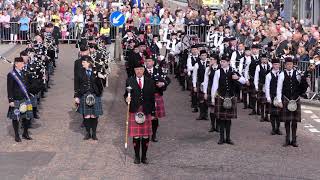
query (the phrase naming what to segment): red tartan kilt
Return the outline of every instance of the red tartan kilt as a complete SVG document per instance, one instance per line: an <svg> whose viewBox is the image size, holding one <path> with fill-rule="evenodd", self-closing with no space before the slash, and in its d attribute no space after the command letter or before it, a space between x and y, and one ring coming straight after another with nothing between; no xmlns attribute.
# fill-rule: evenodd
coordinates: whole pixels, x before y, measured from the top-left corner
<svg viewBox="0 0 320 180"><path fill-rule="evenodd" d="M299 99L297 102L297 110L293 112L289 111L287 108L289 101L284 98L282 100L283 104L283 108L281 112L281 121L286 122L292 122L290 121L297 122L301 122L301 103Z"/></svg>
<svg viewBox="0 0 320 180"><path fill-rule="evenodd" d="M149 136L153 133L151 131L152 123L151 125L152 116L150 115L146 115L146 121L142 124L137 124L135 120L135 113L131 113L130 111L129 115L128 132L128 133L130 137L141 136Z"/></svg>
<svg viewBox="0 0 320 180"><path fill-rule="evenodd" d="M156 117L159 118L165 117L166 114L165 113L164 101L162 96L158 94L155 94L155 100L156 106L155 104L156 112Z"/></svg>
<svg viewBox="0 0 320 180"><path fill-rule="evenodd" d="M224 109L223 106L223 99L219 97L216 97L215 100L215 113L217 118L221 120L225 120L236 119L237 117L237 98L235 97L232 98L232 108L228 110Z"/></svg>

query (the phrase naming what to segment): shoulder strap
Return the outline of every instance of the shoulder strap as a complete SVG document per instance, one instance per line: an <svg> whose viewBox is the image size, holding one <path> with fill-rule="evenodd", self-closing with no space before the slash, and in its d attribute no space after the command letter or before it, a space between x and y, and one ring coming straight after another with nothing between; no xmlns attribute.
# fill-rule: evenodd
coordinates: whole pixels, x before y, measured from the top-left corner
<svg viewBox="0 0 320 180"><path fill-rule="evenodd" d="M17 74L13 71L10 72L10 73L15 80L18 84L20 88L23 92L25 96L29 101L30 99L30 97L29 96L26 88L22 81L18 78Z"/></svg>

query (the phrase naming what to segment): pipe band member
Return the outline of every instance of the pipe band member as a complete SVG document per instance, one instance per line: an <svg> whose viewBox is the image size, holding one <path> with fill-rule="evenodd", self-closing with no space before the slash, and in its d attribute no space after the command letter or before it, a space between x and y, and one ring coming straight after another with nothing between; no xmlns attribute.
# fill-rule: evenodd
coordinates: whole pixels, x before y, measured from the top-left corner
<svg viewBox="0 0 320 180"><path fill-rule="evenodd" d="M306 71L304 75L301 75L301 72L293 68L293 59L290 57L285 57L285 70L280 73L278 78L277 87L277 95L276 97L278 102L278 106L282 109L281 114L281 119L285 124L286 135L285 142L283 145L285 147L291 145L294 147L298 147L297 138L297 123L301 121L301 108L300 95L304 94L308 88L308 84L306 78L310 70Z"/></svg>
<svg viewBox="0 0 320 180"><path fill-rule="evenodd" d="M231 119L237 118L237 101L235 89L234 87L237 82L239 82L244 85L246 82L245 78L235 71L230 65L230 59L228 54L224 54L221 58L220 62L221 68L215 72L212 89L211 91L212 97L212 103L215 104L215 112L216 116L220 123L219 125L220 129L220 139L218 142L218 144L226 143L232 145L234 144L230 137L231 125ZM224 132L227 132L225 137Z"/></svg>
<svg viewBox="0 0 320 180"><path fill-rule="evenodd" d="M146 158L149 142L149 136L152 135L151 129L152 125L152 119L154 119L155 113L155 92L154 81L148 77L144 76L145 69L141 61L136 61L134 66L135 76L128 78L126 82L126 87L131 87L131 97L128 97L128 92L126 91L124 95L126 102L130 101L129 112L128 133L130 137L133 137L133 143L135 154L135 158L134 163L137 164L143 163L148 165L147 156ZM140 159L140 146L142 150L142 155Z"/></svg>
<svg viewBox="0 0 320 180"><path fill-rule="evenodd" d="M151 56L147 56L146 59L146 67L145 76L154 80L155 94L155 117L152 121L152 136L151 140L154 142L158 142L157 135L156 135L159 124L159 119L165 117L166 113L165 114L165 109L163 97L164 92L167 88L171 81L170 80L162 70L159 66L154 66L155 63Z"/></svg>
<svg viewBox="0 0 320 180"><path fill-rule="evenodd" d="M23 69L25 64L22 57L16 57L14 60L14 66L12 71L7 74L7 91L9 104L9 108L8 112L7 117L11 119L13 127L15 134L15 142L21 142L21 139L19 135L19 121L21 120L22 125L24 130L23 131L22 137L27 140L33 140L29 135L28 130L30 122L33 117L33 111L32 104L26 83L25 75L23 73Z"/></svg>
<svg viewBox="0 0 320 180"><path fill-rule="evenodd" d="M93 67L93 61L90 56L82 56L82 64L83 68L79 70L79 74L76 82L75 83L75 101L79 106L77 112L83 115L84 120L83 123L86 130L86 134L83 140L88 140L91 138L94 140L98 140L96 135L96 131L98 123L98 117L103 114L101 98L103 89L102 81Z"/></svg>

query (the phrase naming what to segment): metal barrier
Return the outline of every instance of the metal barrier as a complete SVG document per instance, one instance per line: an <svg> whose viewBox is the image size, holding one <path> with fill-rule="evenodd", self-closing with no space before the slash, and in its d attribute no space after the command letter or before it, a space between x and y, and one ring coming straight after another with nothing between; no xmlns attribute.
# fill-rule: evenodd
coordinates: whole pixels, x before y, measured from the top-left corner
<svg viewBox="0 0 320 180"><path fill-rule="evenodd" d="M42 23L40 22L33 21L28 24L28 30L26 31L22 31L20 30L21 26L18 22L11 22L6 25L1 25L0 28L0 41L2 42L9 43L7 42L16 43L22 43L26 41L34 38L40 32L43 27ZM85 27L84 23L76 23L70 22L69 24L65 25L61 25L60 28L61 38L58 40L65 42L72 43L76 42L83 32ZM113 42L116 38L116 27L112 26L110 26L110 37ZM96 27L98 31L99 33L102 26L102 22L94 22L95 29Z"/></svg>

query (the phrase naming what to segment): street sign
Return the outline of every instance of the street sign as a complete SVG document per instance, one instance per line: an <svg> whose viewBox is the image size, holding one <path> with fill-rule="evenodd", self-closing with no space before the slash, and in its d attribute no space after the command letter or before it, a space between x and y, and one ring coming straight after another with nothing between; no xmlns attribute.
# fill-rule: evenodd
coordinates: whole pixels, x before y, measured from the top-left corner
<svg viewBox="0 0 320 180"><path fill-rule="evenodd" d="M110 21L112 25L117 27L123 25L125 22L125 17L120 11L117 11L113 12L110 16Z"/></svg>

